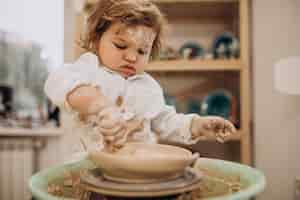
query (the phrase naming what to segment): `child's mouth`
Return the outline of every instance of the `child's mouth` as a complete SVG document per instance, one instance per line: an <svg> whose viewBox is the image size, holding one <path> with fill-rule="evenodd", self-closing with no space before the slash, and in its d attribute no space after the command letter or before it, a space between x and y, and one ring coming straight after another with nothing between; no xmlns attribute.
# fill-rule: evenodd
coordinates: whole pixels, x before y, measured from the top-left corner
<svg viewBox="0 0 300 200"><path fill-rule="evenodd" d="M127 77L131 76L136 74L136 69L134 67L130 66L125 66L121 67L121 70L123 74Z"/></svg>

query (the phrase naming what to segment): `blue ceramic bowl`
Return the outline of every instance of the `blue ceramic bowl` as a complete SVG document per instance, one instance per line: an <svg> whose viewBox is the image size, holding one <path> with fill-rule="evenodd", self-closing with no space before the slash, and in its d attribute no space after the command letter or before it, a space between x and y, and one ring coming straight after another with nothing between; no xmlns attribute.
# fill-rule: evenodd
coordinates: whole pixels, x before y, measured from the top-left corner
<svg viewBox="0 0 300 200"><path fill-rule="evenodd" d="M238 40L233 34L229 32L225 32L218 36L216 38L213 43L212 49L214 58L218 59L219 58L238 58L239 56L239 49L240 49Z"/></svg>
<svg viewBox="0 0 300 200"><path fill-rule="evenodd" d="M219 116L228 119L230 114L231 108L231 101L232 97L228 91L222 90L218 90L210 93L206 96L205 96L201 105L201 115L210 115Z"/></svg>

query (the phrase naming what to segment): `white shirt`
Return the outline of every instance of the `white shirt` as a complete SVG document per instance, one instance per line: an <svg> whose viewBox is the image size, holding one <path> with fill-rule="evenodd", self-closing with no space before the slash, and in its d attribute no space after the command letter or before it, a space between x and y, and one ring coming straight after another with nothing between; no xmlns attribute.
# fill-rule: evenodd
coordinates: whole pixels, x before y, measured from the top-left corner
<svg viewBox="0 0 300 200"><path fill-rule="evenodd" d="M185 115L186 114L176 113L174 108L165 104L162 88L160 86L149 74L145 73L132 76L126 79L119 74L99 64L97 56L90 53L85 53L74 64L67 64L50 74L45 84L45 91L47 95L53 103L63 108L67 108L65 106L66 95L77 86L83 84L90 84L99 86L102 93L113 102L116 102L117 98L121 95L126 108L140 118L145 118L143 130L133 135L132 141L155 142L160 139L188 144L194 143L197 141L191 139L190 125L193 114ZM80 125L82 132L89 131L82 125Z"/></svg>

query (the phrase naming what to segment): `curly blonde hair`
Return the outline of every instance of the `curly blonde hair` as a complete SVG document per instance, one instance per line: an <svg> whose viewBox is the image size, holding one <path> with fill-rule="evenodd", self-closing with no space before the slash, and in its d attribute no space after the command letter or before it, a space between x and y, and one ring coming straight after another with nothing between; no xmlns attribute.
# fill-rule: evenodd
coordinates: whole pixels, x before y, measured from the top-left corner
<svg viewBox="0 0 300 200"><path fill-rule="evenodd" d="M156 5L151 2L147 0L98 0L97 4L91 9L89 17L88 16L86 31L81 39L80 44L81 47L88 51L91 51L97 54L97 50L98 44L102 35L110 26L114 22L121 22L127 25L144 25L153 29L156 33L156 37L154 40L150 56L151 60L158 56L161 49L162 43L162 36L164 32L164 27L167 23L165 18L160 11Z"/></svg>

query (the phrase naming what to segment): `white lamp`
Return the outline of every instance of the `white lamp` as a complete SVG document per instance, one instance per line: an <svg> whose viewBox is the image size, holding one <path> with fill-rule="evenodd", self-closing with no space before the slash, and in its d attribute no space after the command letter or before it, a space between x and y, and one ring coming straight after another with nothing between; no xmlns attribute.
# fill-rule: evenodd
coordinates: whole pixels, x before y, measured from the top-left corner
<svg viewBox="0 0 300 200"><path fill-rule="evenodd" d="M300 93L300 57L288 57L290 58L283 59L278 62L275 64L274 73L274 82L275 88L279 91L283 93L294 95L299 95Z"/></svg>

